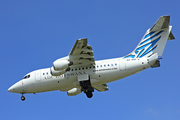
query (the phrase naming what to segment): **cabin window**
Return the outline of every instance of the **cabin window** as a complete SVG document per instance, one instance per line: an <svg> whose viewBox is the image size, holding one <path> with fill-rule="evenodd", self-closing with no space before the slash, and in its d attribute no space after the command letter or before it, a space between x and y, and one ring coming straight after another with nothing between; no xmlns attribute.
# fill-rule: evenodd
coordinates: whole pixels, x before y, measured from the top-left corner
<svg viewBox="0 0 180 120"><path fill-rule="evenodd" d="M95 66L92 67L95 68Z"/></svg>
<svg viewBox="0 0 180 120"><path fill-rule="evenodd" d="M70 70L73 71L73 69Z"/></svg>
<svg viewBox="0 0 180 120"><path fill-rule="evenodd" d="M106 65L103 66L106 67Z"/></svg>
<svg viewBox="0 0 180 120"><path fill-rule="evenodd" d="M77 69L74 70L77 71Z"/></svg>
<svg viewBox="0 0 180 120"><path fill-rule="evenodd" d="M115 65L116 66L117 66L116 62Z"/></svg>
<svg viewBox="0 0 180 120"><path fill-rule="evenodd" d="M97 68L99 67L98 65Z"/></svg>
<svg viewBox="0 0 180 120"><path fill-rule="evenodd" d="M113 64L110 65L113 66Z"/></svg>
<svg viewBox="0 0 180 120"><path fill-rule="evenodd" d="M90 69L92 68L90 67L89 67Z"/></svg>
<svg viewBox="0 0 180 120"><path fill-rule="evenodd" d="M81 68L78 69L81 70Z"/></svg>
<svg viewBox="0 0 180 120"><path fill-rule="evenodd" d="M84 67L81 69L84 70Z"/></svg>
<svg viewBox="0 0 180 120"><path fill-rule="evenodd" d="M85 68L88 69L88 67Z"/></svg>
<svg viewBox="0 0 180 120"><path fill-rule="evenodd" d="M109 63L108 66L110 66Z"/></svg>
<svg viewBox="0 0 180 120"><path fill-rule="evenodd" d="M99 66L102 67L102 65Z"/></svg>

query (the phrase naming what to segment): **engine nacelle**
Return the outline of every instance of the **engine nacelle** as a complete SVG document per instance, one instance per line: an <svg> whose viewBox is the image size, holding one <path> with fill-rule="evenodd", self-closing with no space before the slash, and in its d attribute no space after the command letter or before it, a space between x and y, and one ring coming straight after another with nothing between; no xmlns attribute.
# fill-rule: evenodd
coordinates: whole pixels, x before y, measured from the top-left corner
<svg viewBox="0 0 180 120"><path fill-rule="evenodd" d="M74 96L81 93L82 92L80 88L74 88L68 91L67 92L68 96Z"/></svg>
<svg viewBox="0 0 180 120"><path fill-rule="evenodd" d="M54 70L53 66L52 68L51 66L50 71L52 76L58 76L63 74L67 72L67 69L62 70L58 71Z"/></svg>
<svg viewBox="0 0 180 120"><path fill-rule="evenodd" d="M53 63L54 70L58 71L63 70L67 68L74 63L71 62L66 60L57 60L54 62Z"/></svg>

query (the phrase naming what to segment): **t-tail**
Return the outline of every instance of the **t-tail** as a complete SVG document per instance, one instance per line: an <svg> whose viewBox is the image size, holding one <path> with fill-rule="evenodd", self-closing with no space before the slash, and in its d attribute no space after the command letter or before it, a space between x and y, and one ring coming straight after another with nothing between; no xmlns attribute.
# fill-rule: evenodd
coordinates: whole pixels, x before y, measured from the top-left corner
<svg viewBox="0 0 180 120"><path fill-rule="evenodd" d="M136 48L135 49L135 50L126 56L125 55L124 59L129 58L150 58L150 57L155 55L156 53L157 59L156 57L157 61L151 66L154 67L159 67L160 65L158 59L159 57L160 59L162 55L166 44L167 40L170 40L175 39L171 31L172 27L173 26L169 26L170 20L170 16L161 16L156 23L149 29L147 31Z"/></svg>

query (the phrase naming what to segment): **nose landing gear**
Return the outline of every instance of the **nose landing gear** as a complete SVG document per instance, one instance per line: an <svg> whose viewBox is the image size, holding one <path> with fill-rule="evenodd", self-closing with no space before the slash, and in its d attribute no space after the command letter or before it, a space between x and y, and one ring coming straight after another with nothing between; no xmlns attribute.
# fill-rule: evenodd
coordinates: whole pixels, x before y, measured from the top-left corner
<svg viewBox="0 0 180 120"><path fill-rule="evenodd" d="M21 100L24 101L25 100L25 96L24 98L23 94L22 92Z"/></svg>

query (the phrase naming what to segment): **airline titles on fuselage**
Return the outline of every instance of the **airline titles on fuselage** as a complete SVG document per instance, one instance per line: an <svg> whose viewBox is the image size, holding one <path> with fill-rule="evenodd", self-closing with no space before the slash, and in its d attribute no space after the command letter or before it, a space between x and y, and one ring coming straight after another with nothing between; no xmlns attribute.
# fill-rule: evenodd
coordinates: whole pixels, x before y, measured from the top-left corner
<svg viewBox="0 0 180 120"><path fill-rule="evenodd" d="M78 68L74 68L76 69L71 69L71 71L69 71L66 73L59 76L52 76L50 73L49 76L47 72L47 75L43 74L43 76L44 80L53 79L62 78L76 76L87 74L85 70L81 69L84 71L78 71ZM88 67L90 68L94 68L89 70L92 70L92 72L98 72L110 70L117 70L118 68L117 69L117 65L116 63L114 67L112 63L112 66L106 67L106 66L105 64L103 69L102 66L103 65L96 66L98 67L92 66L94 67ZM74 72L74 70L76 71L78 72ZM81 70L80 67L79 70Z"/></svg>

